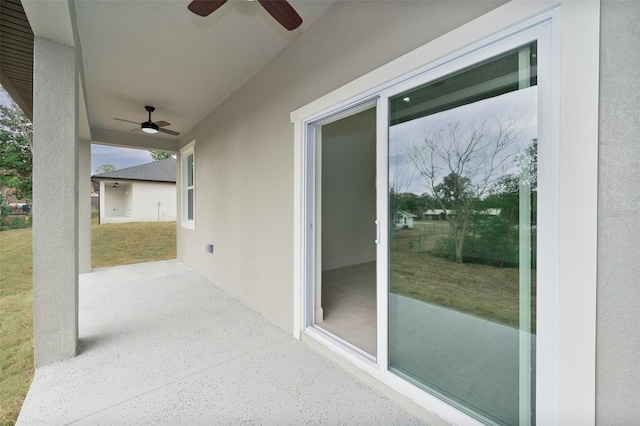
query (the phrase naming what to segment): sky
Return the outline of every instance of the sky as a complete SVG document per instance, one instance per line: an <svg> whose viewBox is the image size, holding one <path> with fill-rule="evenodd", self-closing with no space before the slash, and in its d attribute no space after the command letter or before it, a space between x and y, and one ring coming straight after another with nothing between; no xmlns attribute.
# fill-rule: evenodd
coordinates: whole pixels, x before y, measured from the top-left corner
<svg viewBox="0 0 640 426"><path fill-rule="evenodd" d="M9 104L9 100L5 93L5 92L1 85L0 88L0 97L0 104L6 106L10 105Z"/></svg>
<svg viewBox="0 0 640 426"><path fill-rule="evenodd" d="M477 128L479 123L488 118L488 128L491 135L498 133L494 123L512 121L517 131L517 139L504 154L521 154L537 135L537 85L529 88L516 91L479 101L456 108L416 119L392 126L389 130L389 171L390 185L395 186L398 192L410 192L418 195L427 192L427 183L411 160L409 153L415 146L419 147L423 145L423 139L453 124L465 129ZM443 177L449 173L449 166L436 158L434 165L439 171L436 175L436 184L442 181ZM510 170L506 168L501 173L513 173L514 162L505 160ZM489 158L479 150L477 158ZM452 159L457 159L453 154ZM479 177L483 177L481 171Z"/></svg>
<svg viewBox="0 0 640 426"><path fill-rule="evenodd" d="M94 174L97 168L102 165L109 164L115 166L116 170L148 163L153 161L149 153L149 151L145 150L125 148L102 145L92 144L91 149L91 173Z"/></svg>

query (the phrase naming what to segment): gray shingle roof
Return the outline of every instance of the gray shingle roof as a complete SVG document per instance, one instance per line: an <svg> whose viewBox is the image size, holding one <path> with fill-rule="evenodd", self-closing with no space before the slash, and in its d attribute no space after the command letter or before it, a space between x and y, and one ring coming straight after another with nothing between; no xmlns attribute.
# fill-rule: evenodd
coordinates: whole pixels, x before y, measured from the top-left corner
<svg viewBox="0 0 640 426"><path fill-rule="evenodd" d="M137 180L146 181L169 182L176 183L176 159L171 158L136 166L105 173L96 174L92 176L92 178L103 179L114 179Z"/></svg>

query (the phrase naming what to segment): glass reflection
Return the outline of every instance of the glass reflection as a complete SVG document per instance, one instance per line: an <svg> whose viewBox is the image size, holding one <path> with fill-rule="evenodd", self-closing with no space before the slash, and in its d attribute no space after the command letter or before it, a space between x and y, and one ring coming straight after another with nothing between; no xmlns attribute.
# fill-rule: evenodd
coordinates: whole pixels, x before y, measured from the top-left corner
<svg viewBox="0 0 640 426"><path fill-rule="evenodd" d="M532 44L396 96L390 100L389 143L390 267L389 310L389 368L397 374L439 396L485 422L504 424L535 424L535 306L537 163L537 110L536 45Z"/></svg>

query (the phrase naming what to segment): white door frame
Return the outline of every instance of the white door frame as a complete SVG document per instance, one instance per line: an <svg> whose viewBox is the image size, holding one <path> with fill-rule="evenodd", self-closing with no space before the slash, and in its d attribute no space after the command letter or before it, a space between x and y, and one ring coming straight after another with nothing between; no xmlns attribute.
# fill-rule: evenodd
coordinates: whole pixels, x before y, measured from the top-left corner
<svg viewBox="0 0 640 426"><path fill-rule="evenodd" d="M559 206L554 212L541 213L548 226L539 230L539 238L546 238L549 251L539 256L539 262L547 262L546 277L557 285L538 292L541 307L545 299L549 303L539 309L539 348L551 348L538 355L537 418L540 423L560 423L574 421L593 423L595 419L595 267L584 267L596 264L597 186L597 153L598 70L599 46L598 36L599 6L596 2L566 2L556 3L534 2L511 2L293 112L291 116L295 132L294 191L294 336L300 338L303 332L383 382L455 424L471 424L477 421L435 397L421 390L388 371L386 321L387 291L378 291L378 355L375 363L357 356L349 348L329 340L309 326L313 322L306 306L308 280L314 278L309 272L310 214L309 169L314 124L356 105L380 96L378 107L378 174L381 181L386 167L386 133L386 98L404 83L419 76L429 74L428 80L447 73L448 65L454 63L456 68L462 68L466 58L477 58L484 50L530 31L548 25L546 35L538 39L540 49L548 48L553 69L541 70L540 78L545 74L551 90L540 95L539 102L552 107L539 113L539 120L549 120L546 137L551 141L539 154L539 161L547 163L548 171L540 170L539 188L548 184L547 199L538 202ZM378 257L386 256L387 237L381 225ZM378 196L380 224L389 223L380 212L386 212L386 197ZM378 276L389 276L384 262L378 262ZM593 33L583 32L584 25L593 26ZM575 218L575 208L582 209L583 215ZM570 302L579 295L580 304Z"/></svg>
<svg viewBox="0 0 640 426"><path fill-rule="evenodd" d="M321 275L321 256L319 244L322 226L321 219L321 209L318 196L321 192L321 160L320 149L322 137L321 127L378 106L378 100L376 96L365 99L359 99L332 113L320 116L307 123L307 127L305 149L306 153L305 194L306 203L303 229L306 229L305 238L306 243L304 257L306 261L304 266L306 278L303 291L304 317L304 328L309 332L340 345L344 350L352 352L363 361L375 363L375 358L346 341L315 325L322 320L322 308L318 303Z"/></svg>

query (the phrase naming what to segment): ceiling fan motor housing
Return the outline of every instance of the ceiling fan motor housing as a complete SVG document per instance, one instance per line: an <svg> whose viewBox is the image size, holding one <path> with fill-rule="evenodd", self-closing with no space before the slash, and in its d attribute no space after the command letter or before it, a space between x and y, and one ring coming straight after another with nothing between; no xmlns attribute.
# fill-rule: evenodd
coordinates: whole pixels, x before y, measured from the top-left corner
<svg viewBox="0 0 640 426"><path fill-rule="evenodd" d="M114 118L115 120L127 122L140 125L140 130L146 133L151 134L155 134L159 132L165 133L174 136L180 135L181 133L171 130L164 128L172 124L166 121L153 122L151 117L151 113L155 111L155 107L146 105L145 108L148 113L148 120L142 123L124 119L118 118ZM135 129L131 131L138 130L139 129Z"/></svg>
<svg viewBox="0 0 640 426"><path fill-rule="evenodd" d="M141 123L141 128L143 132L153 134L157 133L158 131L159 126L153 122L152 123L151 117L151 113L156 109L152 106L145 106L146 112L147 110L149 114L149 118L147 122L145 122Z"/></svg>
<svg viewBox="0 0 640 426"><path fill-rule="evenodd" d="M141 125L142 131L148 133L157 133L159 128L157 124L150 121L149 121L141 123Z"/></svg>

